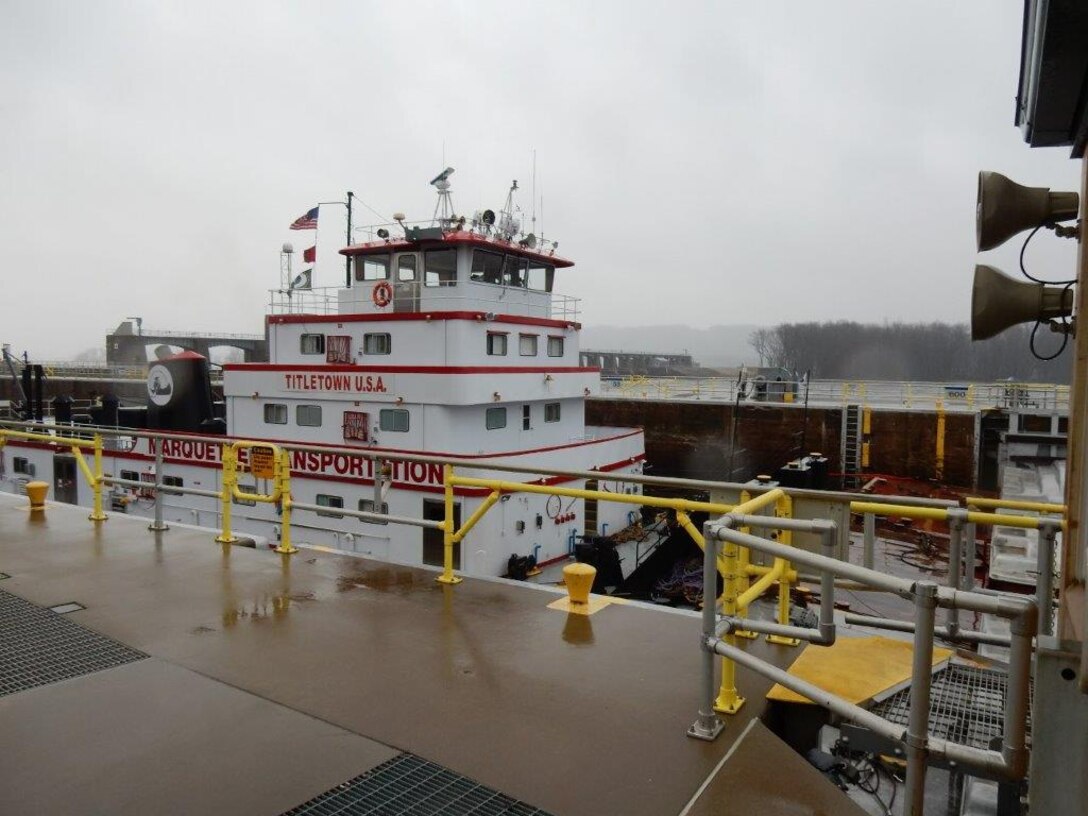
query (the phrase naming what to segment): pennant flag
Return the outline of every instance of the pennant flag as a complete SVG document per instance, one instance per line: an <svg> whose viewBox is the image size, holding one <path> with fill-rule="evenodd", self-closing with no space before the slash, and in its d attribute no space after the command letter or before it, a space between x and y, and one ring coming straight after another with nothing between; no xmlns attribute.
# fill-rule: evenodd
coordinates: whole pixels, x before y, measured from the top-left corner
<svg viewBox="0 0 1088 816"><path fill-rule="evenodd" d="M305 214L297 219L291 224L290 229L295 230L316 230L318 226L318 207L314 207Z"/></svg>
<svg viewBox="0 0 1088 816"><path fill-rule="evenodd" d="M310 290L312 287L312 269L308 269L299 273L290 284L290 288L293 290Z"/></svg>
<svg viewBox="0 0 1088 816"><path fill-rule="evenodd" d="M304 262L307 263L316 263L316 245L304 250L303 254Z"/></svg>

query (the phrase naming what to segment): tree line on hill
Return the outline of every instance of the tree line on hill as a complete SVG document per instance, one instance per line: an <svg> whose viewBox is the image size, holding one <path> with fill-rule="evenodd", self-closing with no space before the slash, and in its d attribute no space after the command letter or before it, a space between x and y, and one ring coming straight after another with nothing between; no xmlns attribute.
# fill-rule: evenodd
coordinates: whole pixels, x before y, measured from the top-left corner
<svg viewBox="0 0 1088 816"><path fill-rule="evenodd" d="M1016 326L991 339L980 341L971 341L969 327L963 324L921 323L862 324L848 321L789 323L753 331L748 340L763 366L780 367L801 375L808 371L814 379L866 379L952 382L1013 380L1022 382L1069 383L1071 378L1072 343L1054 360L1044 361L1037 358L1030 349L1031 325ZM1060 348L1062 337L1042 325L1036 335L1036 350L1043 356L1049 356Z"/></svg>

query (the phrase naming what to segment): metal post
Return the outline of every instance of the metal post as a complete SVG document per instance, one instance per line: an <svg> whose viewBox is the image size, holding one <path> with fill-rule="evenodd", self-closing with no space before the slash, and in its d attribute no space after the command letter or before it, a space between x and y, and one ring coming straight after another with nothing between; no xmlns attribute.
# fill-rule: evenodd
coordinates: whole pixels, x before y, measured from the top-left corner
<svg viewBox="0 0 1088 816"><path fill-rule="evenodd" d="M218 543L235 543L238 539L233 536L231 528L231 509L233 498L233 487L236 477L236 455L232 445L223 444L221 451L222 473L220 497L221 501L221 534L215 538Z"/></svg>
<svg viewBox="0 0 1088 816"><path fill-rule="evenodd" d="M1038 635L1049 635L1053 634L1053 600L1054 554L1057 525L1052 522L1045 521L1040 524L1038 532L1037 555L1037 573Z"/></svg>
<svg viewBox="0 0 1088 816"><path fill-rule="evenodd" d="M103 521L108 518L102 508L103 468L102 458L103 448L103 441L101 435L95 434L93 438L93 446L94 466L92 483L93 495L93 509L88 519L94 521Z"/></svg>
<svg viewBox="0 0 1088 816"><path fill-rule="evenodd" d="M923 816L924 801L931 685L937 586L933 582L920 581L914 586L915 626L908 729L905 736L907 767L906 774L904 816Z"/></svg>
<svg viewBox="0 0 1088 816"><path fill-rule="evenodd" d="M865 513L863 516L863 565L869 569L874 569L875 535L876 537L876 516L872 513Z"/></svg>
<svg viewBox="0 0 1088 816"><path fill-rule="evenodd" d="M736 617L738 610L737 602L738 592L737 582L739 560L737 543L727 537L723 546L725 568L722 598L722 614L728 617ZM734 714L738 712L746 700L738 694L735 682L736 669L735 664L731 659L723 657L721 682L717 699L714 703L714 710L721 713ZM736 646L736 637L727 633L723 639L730 646ZM711 549L714 542L707 540L705 550Z"/></svg>
<svg viewBox="0 0 1088 816"><path fill-rule="evenodd" d="M949 544L948 587L958 591L961 587L961 578L962 544L964 524L961 518L949 518L950 539ZM946 622L952 632L959 628L959 610L955 607L948 607Z"/></svg>
<svg viewBox="0 0 1088 816"><path fill-rule="evenodd" d="M972 523L967 523L964 528L965 541L964 556L964 574L962 587L966 591L972 591L974 587L975 577L976 547L976 534L977 536L976 524Z"/></svg>
<svg viewBox="0 0 1088 816"><path fill-rule="evenodd" d="M454 521L453 465L445 464L443 468L444 490L444 511L443 534L444 553L442 574L436 578L437 582L448 584L459 584L463 579L453 573Z"/></svg>
<svg viewBox="0 0 1088 816"><path fill-rule="evenodd" d="M697 720L688 730L688 735L695 738L709 741L715 739L724 727L722 720L715 714L715 671L716 655L708 646L716 637L717 573L717 555L719 547L717 538L709 535L709 522L704 526L703 591L702 624L702 684L701 703Z"/></svg>
<svg viewBox="0 0 1088 816"><path fill-rule="evenodd" d="M154 521L148 526L149 530L160 532L168 530L169 526L163 521L163 494L162 489L163 467L163 445L161 439L156 446L155 459L154 484L155 496Z"/></svg>
<svg viewBox="0 0 1088 816"><path fill-rule="evenodd" d="M284 450L277 460L275 479L277 484L282 508L280 541L275 551L282 554L293 554L298 552L298 548L291 546L290 524L292 505L293 504L290 493L290 485L289 454Z"/></svg>

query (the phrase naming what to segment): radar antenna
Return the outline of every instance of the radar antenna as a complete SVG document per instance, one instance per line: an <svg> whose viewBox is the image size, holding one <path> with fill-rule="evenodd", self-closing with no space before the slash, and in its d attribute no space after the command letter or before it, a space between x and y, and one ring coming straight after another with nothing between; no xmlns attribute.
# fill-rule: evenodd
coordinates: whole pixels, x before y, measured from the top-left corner
<svg viewBox="0 0 1088 816"><path fill-rule="evenodd" d="M450 228L455 220L449 178L454 172L454 168L447 167L441 173L431 180L430 184L436 188L438 197L432 220L436 222L444 229Z"/></svg>
<svg viewBox="0 0 1088 816"><path fill-rule="evenodd" d="M509 241L520 231L521 226L520 221L514 214L513 196L518 187L518 181L514 179L510 188L503 208L500 212L497 227L497 236L504 240Z"/></svg>

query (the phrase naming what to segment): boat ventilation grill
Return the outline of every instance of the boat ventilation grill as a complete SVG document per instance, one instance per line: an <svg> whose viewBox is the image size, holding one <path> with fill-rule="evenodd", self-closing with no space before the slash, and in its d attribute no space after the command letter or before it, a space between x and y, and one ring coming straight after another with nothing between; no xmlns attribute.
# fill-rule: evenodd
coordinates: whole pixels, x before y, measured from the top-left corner
<svg viewBox="0 0 1088 816"><path fill-rule="evenodd" d="M145 658L145 654L83 627L60 614L37 605L4 590L0 590L0 697L28 689L114 667Z"/></svg>
<svg viewBox="0 0 1088 816"><path fill-rule="evenodd" d="M958 744L989 750L993 739L1003 737L1003 722L1007 696L1008 677L1004 671L958 664L952 664L934 673L932 681L929 726L929 735L942 738ZM873 712L894 723L906 725L909 719L910 691L909 686L873 707ZM1030 716L1027 729L1030 735Z"/></svg>
<svg viewBox="0 0 1088 816"><path fill-rule="evenodd" d="M366 773L346 782L287 812L282 816L361 816L365 814L411 814L415 816L537 816L549 816L545 812L481 785L448 769L410 754L400 754Z"/></svg>

